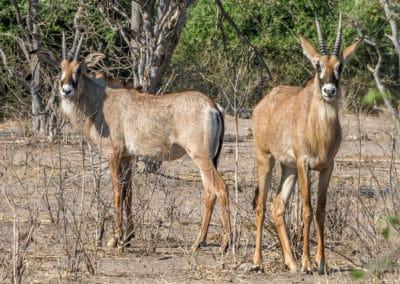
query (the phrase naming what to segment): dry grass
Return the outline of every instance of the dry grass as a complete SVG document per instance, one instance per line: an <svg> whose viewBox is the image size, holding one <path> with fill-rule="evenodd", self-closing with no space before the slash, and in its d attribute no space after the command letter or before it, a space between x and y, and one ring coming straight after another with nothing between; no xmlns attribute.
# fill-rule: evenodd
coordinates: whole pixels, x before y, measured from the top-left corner
<svg viewBox="0 0 400 284"><path fill-rule="evenodd" d="M3 135L0 139L1 193L0 206L0 279L4 281L39 282L77 280L88 282L138 282L142 283L165 282L237 282L260 283L266 281L279 283L328 281L341 282L349 281L349 271L355 268L364 268L393 247L381 236L379 224L383 217L389 214L399 216L399 150L392 145L398 137L393 137L390 120L384 116L374 117L343 115L344 141L339 152L329 192L327 209L327 260L332 273L328 276L288 274L281 262L280 250L268 209L264 233L264 255L265 273L241 271L241 264L250 262L253 254L255 233L254 214L251 206L256 180L250 120L240 120L239 167L238 177L239 181L238 204L235 204L234 179L234 164L233 120L227 116L227 133L220 163L220 169L230 189L232 216L236 216L236 249L223 255L219 253L220 214L219 207L215 208L208 239L208 245L193 255L189 249L198 232L203 210L203 194L198 170L189 158L163 164L159 174L134 173L134 212L135 236L130 246L121 251L106 248L104 244L111 235L113 223L113 209L111 183L106 161L80 137L68 131L58 143L50 144L43 140L25 136L26 125L14 122L0 125ZM294 193L287 219L296 256L301 256L300 196ZM376 271L370 277L390 282L399 279L399 259L393 259L395 266ZM277 166L273 182L276 189L279 170ZM310 246L315 249L315 241Z"/></svg>

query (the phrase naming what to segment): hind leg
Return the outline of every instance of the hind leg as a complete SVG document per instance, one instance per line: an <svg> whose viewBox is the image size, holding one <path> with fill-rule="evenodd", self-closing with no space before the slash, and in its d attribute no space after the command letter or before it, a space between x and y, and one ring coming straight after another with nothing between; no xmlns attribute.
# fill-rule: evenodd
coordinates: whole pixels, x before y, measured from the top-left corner
<svg viewBox="0 0 400 284"><path fill-rule="evenodd" d="M193 246L194 251L198 248L201 243L204 243L206 239L210 221L215 204L216 196L220 200L222 213L222 222L223 230L221 248L222 251L226 251L231 241L231 237L232 235L231 230L229 206L229 197L227 188L225 183L215 167L211 159L199 158L192 158L199 167L205 192L205 211L199 236Z"/></svg>
<svg viewBox="0 0 400 284"><path fill-rule="evenodd" d="M122 190L121 171L122 173L121 158L121 153L117 152L112 155L109 159L109 166L111 174L113 187L114 191L115 213L114 220L114 235L112 239L108 243L108 247L115 247L122 242L122 216L121 212Z"/></svg>
<svg viewBox="0 0 400 284"><path fill-rule="evenodd" d="M296 169L290 168L281 164L282 170L281 182L279 192L275 198L271 206L273 218L275 224L281 247L283 255L284 262L289 268L291 272L297 272L297 266L291 247L288 236L284 217L287 204L289 198L292 192L297 180L297 176Z"/></svg>
<svg viewBox="0 0 400 284"><path fill-rule="evenodd" d="M216 197L216 193L206 189L204 190L205 194L205 212L203 218L200 232L195 242L192 247L193 251L197 250L201 245L204 245L207 237L208 229L212 214L215 205Z"/></svg>
<svg viewBox="0 0 400 284"><path fill-rule="evenodd" d="M126 221L125 237L124 242L125 243L129 242L134 236L134 229L132 215L132 167L131 158L124 158L122 161L122 197L123 205L125 213Z"/></svg>

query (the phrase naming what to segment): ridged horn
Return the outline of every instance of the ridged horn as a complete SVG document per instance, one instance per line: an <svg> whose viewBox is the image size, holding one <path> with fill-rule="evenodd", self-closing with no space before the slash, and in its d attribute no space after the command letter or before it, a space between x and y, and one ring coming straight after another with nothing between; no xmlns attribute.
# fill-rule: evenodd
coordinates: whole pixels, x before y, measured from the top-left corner
<svg viewBox="0 0 400 284"><path fill-rule="evenodd" d="M340 13L339 16L339 21L337 35L335 43L332 54L333 55L337 57L339 57L341 45L342 31L342 13Z"/></svg>
<svg viewBox="0 0 400 284"><path fill-rule="evenodd" d="M80 38L79 42L77 46L73 60L78 61L80 52L82 46L84 34L82 34Z"/></svg>
<svg viewBox="0 0 400 284"><path fill-rule="evenodd" d="M79 42L79 38L80 34L79 29L77 32L76 30L74 37L71 48L68 52L67 57L68 55L68 59L72 59L78 43Z"/></svg>
<svg viewBox="0 0 400 284"><path fill-rule="evenodd" d="M66 33L62 32L62 60L67 60L67 54L66 43L65 34Z"/></svg>
<svg viewBox="0 0 400 284"><path fill-rule="evenodd" d="M315 14L315 21L317 30L317 34L320 47L320 52L322 56L328 55L327 54L325 46L321 29L317 16L317 14Z"/></svg>

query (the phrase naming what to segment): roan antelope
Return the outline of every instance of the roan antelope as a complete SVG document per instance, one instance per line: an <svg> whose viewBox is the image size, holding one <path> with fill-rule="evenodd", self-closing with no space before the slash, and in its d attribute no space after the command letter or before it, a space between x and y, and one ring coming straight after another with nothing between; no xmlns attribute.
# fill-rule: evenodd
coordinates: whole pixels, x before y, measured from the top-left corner
<svg viewBox="0 0 400 284"><path fill-rule="evenodd" d="M340 91L340 75L345 65L350 59L361 41L357 40L340 53L342 31L341 16L340 16L336 40L331 56L327 54L317 18L316 23L321 54L319 54L310 42L301 35L300 40L304 54L311 62L316 71L314 77L307 83L305 87L281 86L276 87L259 102L253 111L253 129L257 167L258 187L254 201L256 212L256 246L253 261L256 265L262 266L261 242L266 200L270 187L271 178L275 160L280 161L282 172L280 186L271 206L273 218L283 254L283 260L292 272L297 271L297 265L291 249L284 218L285 208L295 185L298 179L302 202L302 213L304 244L303 242L302 271L311 272L309 249L309 232L313 214L311 206L310 193L310 170L319 171L318 197L316 213L317 243L316 261L319 273L326 273L326 266L324 250L324 229L325 211L327 190L334 165L334 159L341 141L341 130L338 114Z"/></svg>
<svg viewBox="0 0 400 284"><path fill-rule="evenodd" d="M100 53L91 53L82 62L78 60L83 38L81 37L73 59L68 59L64 34L63 36L62 49L62 62L57 61L51 52L40 50L35 52L41 59L61 67L61 75L59 79L59 89L61 97L61 108L64 114L78 129L82 129L87 137L95 144L100 145L108 160L113 183L115 203L115 225L113 238L108 242L109 246L123 245L132 235L133 229L131 207L132 200L131 183L131 159L140 156L155 160L175 160L187 153L199 168L205 192L205 210L200 233L193 246L194 250L205 242L212 213L217 196L221 202L223 230L221 248L225 252L231 240L231 232L228 191L225 183L216 168L223 141L224 129L224 119L222 111L210 98L199 92L192 91L156 96L140 93L133 89L127 89L118 84L112 87L107 84L107 78L87 73L87 66L94 65L105 56ZM125 207L127 223L126 227L122 228L123 218L121 204Z"/></svg>

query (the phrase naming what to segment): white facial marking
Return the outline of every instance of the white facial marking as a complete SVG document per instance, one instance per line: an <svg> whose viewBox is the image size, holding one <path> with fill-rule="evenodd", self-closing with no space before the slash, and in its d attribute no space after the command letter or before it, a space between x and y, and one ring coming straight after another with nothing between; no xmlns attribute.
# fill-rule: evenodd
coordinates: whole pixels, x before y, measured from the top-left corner
<svg viewBox="0 0 400 284"><path fill-rule="evenodd" d="M334 74L336 79L338 80L339 78L339 70L340 62L336 64L334 68Z"/></svg>
<svg viewBox="0 0 400 284"><path fill-rule="evenodd" d="M330 102L331 102L335 101L337 94L336 90L336 86L335 85L331 83L327 83L322 86L322 95L325 101Z"/></svg>
<svg viewBox="0 0 400 284"><path fill-rule="evenodd" d="M61 88L61 94L66 97L71 96L74 94L74 89L72 85L70 84L63 84Z"/></svg>
<svg viewBox="0 0 400 284"><path fill-rule="evenodd" d="M324 78L325 74L325 67L321 62L320 65L321 70L320 75L320 79L322 80Z"/></svg>

